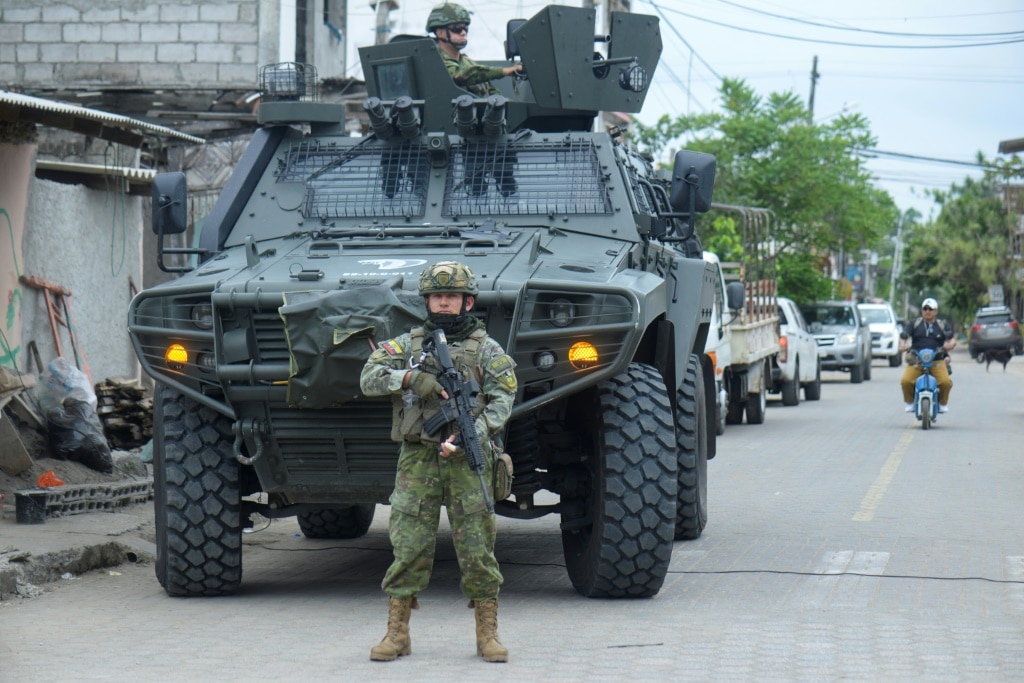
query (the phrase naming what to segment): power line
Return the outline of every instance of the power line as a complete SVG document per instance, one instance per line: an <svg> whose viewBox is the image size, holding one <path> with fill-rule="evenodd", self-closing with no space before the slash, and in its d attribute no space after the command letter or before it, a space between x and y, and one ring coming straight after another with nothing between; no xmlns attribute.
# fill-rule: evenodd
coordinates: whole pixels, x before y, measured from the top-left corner
<svg viewBox="0 0 1024 683"><path fill-rule="evenodd" d="M798 37L785 35L741 27L687 13L677 9L669 9L668 11L699 21L738 31L782 39L819 44L878 49L944 49L992 46L1014 44L1024 42L1024 36L1016 39L986 42L942 45L889 45L867 44ZM659 5L648 0L648 4L655 8L660 15L664 16Z"/></svg>
<svg viewBox="0 0 1024 683"><path fill-rule="evenodd" d="M691 52L719 81L723 80L722 76L702 57L694 49L679 32L674 25L663 13L659 5L652 2L648 2L655 10L672 31L679 39Z"/></svg>
<svg viewBox="0 0 1024 683"><path fill-rule="evenodd" d="M898 152L893 152L874 149L858 148L854 148L853 151L862 156L870 158L874 155L889 157L931 162L985 169L996 170L1000 170L1000 167L994 164L937 158Z"/></svg>
<svg viewBox="0 0 1024 683"><path fill-rule="evenodd" d="M1024 30L1003 32L958 34L895 32L853 27L844 27L793 17L785 16L746 6L727 0L717 0L723 4L731 6L747 11L796 23L836 30L848 31L881 35L911 37L944 38L977 38L995 36L1019 36L1024 37Z"/></svg>

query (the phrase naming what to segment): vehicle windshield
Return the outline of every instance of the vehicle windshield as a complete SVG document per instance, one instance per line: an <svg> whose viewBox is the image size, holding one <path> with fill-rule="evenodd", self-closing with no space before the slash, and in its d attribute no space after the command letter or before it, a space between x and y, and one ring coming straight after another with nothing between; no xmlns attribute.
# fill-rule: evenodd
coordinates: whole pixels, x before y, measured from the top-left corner
<svg viewBox="0 0 1024 683"><path fill-rule="evenodd" d="M883 308L860 308L862 317L869 323L889 323L893 322L893 318L887 309Z"/></svg>
<svg viewBox="0 0 1024 683"><path fill-rule="evenodd" d="M823 325L852 326L856 325L854 314L850 307L840 306L811 306L801 309L807 322L812 324L817 323Z"/></svg>
<svg viewBox="0 0 1024 683"><path fill-rule="evenodd" d="M1005 324L1011 322L1011 315L1008 313L997 313L993 314L987 314L983 316L979 316L976 322L982 325Z"/></svg>

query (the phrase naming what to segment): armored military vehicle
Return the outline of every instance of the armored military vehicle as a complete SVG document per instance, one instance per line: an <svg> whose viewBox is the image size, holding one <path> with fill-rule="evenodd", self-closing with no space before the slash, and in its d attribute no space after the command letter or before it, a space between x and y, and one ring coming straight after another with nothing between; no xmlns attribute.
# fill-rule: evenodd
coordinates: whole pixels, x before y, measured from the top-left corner
<svg viewBox="0 0 1024 683"><path fill-rule="evenodd" d="M432 39L406 39L359 50L367 87L368 135L350 137L341 105L321 102L312 65L282 64L261 69L260 127L208 217L196 248L164 246L166 236L186 231L186 187L182 174L159 174L154 185L154 229L160 236L160 260L167 268L193 257L196 266L179 278L137 294L129 310L129 330L144 370L155 380L154 464L158 580L171 596L216 595L236 591L242 578L241 536L255 513L270 519L295 515L305 537L355 538L367 533L377 504L387 504L394 482L398 446L390 441L391 403L359 394L358 374L372 347L421 319L426 313L416 291L419 272L436 261L458 259L478 274L480 293L474 311L517 363L518 396L503 444L515 461L512 495L497 505L497 514L525 521L557 513L569 577L584 596L639 597L655 595L663 584L675 540L698 538L706 524L707 461L715 447L707 405L714 400L712 370L703 353L716 280L694 233L694 216L710 206L714 158L680 151L671 173L658 171L617 132L593 132L597 111L639 112L662 47L657 17L613 13L608 34L597 36L594 10L550 5L529 19L509 24L506 57L525 66L526 79L505 80L503 94L478 98L453 83Z"/></svg>

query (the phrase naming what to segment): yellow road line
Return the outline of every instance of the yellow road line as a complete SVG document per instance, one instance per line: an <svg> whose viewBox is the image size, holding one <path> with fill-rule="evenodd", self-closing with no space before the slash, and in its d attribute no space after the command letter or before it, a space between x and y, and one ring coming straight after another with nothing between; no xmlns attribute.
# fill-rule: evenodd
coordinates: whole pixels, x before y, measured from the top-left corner
<svg viewBox="0 0 1024 683"><path fill-rule="evenodd" d="M908 428L904 435L900 438L882 467L877 477L867 492L862 501L859 509L851 520L855 522L865 522L872 521L876 510L889 485L893 479L905 453L909 447L917 431L915 428Z"/></svg>

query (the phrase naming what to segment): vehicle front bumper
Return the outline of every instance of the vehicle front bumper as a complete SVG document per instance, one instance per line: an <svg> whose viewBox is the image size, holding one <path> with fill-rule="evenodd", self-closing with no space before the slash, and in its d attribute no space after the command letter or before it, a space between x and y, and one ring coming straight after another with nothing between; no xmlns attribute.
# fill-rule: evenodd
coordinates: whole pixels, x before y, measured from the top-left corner
<svg viewBox="0 0 1024 683"><path fill-rule="evenodd" d="M898 337L894 335L879 335L877 338L874 333L872 336L872 356L876 358L887 358L898 354Z"/></svg>
<svg viewBox="0 0 1024 683"><path fill-rule="evenodd" d="M841 345L837 344L825 345L829 341L819 338L819 354L822 370L849 370L850 367L857 365L861 362L858 345L854 344L845 344Z"/></svg>

